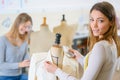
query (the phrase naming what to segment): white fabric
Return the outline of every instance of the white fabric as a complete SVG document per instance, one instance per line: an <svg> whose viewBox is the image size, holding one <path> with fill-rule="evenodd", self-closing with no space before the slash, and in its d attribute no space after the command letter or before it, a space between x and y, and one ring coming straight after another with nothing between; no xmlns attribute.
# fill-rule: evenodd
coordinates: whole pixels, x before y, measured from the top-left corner
<svg viewBox="0 0 120 80"><path fill-rule="evenodd" d="M82 65L80 66L84 67L84 61L85 57L83 55L82 57L78 59L78 62Z"/></svg>
<svg viewBox="0 0 120 80"><path fill-rule="evenodd" d="M46 69L44 67L44 61L48 61L52 62L51 55L51 53L49 52L45 52L47 53L39 53L41 57L38 58L40 59L34 59L38 56L33 55L31 60L29 72L29 76L28 80L56 80L56 78L55 74L52 74L46 71ZM83 69L79 67L81 67L77 61L73 59L68 57L64 54L63 62L62 69L64 72L68 73L73 76L77 78L80 78L82 74L83 70L82 72ZM47 56L42 57L43 54ZM34 78L37 77L37 79ZM61 78L60 80L62 80Z"/></svg>
<svg viewBox="0 0 120 80"><path fill-rule="evenodd" d="M36 65L37 65L39 61L41 61L45 59L47 55L47 52L43 52L41 53L37 53L33 54L31 58L30 67L28 72L29 76L28 74L28 80L37 80L35 79L37 68L36 70Z"/></svg>
<svg viewBox="0 0 120 80"><path fill-rule="evenodd" d="M106 41L101 41L97 43L96 43L93 48L89 57L88 66L85 72L84 73L82 78L78 80L113 80L112 79L115 66L115 64L117 57L117 49L115 43L111 44L110 44ZM77 80L75 77L70 76L70 75L63 72L62 70L58 69L57 69L55 73L60 79L65 80Z"/></svg>

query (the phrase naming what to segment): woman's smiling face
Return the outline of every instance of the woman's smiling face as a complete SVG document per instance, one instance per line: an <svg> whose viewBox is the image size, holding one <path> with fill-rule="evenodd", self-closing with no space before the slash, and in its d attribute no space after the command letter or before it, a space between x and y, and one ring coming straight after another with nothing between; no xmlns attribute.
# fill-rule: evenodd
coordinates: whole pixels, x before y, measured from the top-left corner
<svg viewBox="0 0 120 80"><path fill-rule="evenodd" d="M93 35L100 38L102 35L103 37L103 33L104 35L109 29L111 25L111 22L109 20L104 14L97 10L93 10L90 14L90 27L92 31Z"/></svg>

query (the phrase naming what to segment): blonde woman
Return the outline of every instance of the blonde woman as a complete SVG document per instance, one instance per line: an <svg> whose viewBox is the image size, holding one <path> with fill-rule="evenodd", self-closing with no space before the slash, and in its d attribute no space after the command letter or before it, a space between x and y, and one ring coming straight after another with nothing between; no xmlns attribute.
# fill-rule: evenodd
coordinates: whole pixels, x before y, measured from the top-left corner
<svg viewBox="0 0 120 80"><path fill-rule="evenodd" d="M116 16L115 11L113 7L110 3L106 2L99 2L94 5L93 6L90 11L90 27L89 46L89 52L86 56L85 59L78 51L74 50L70 50L75 56L74 58L82 65L84 64L84 73L81 79L78 80L112 80L112 78L114 70L114 65L118 56L120 56L120 43L118 39L117 31L116 20ZM77 80L77 79L69 74L68 74L64 72L59 68L55 65L50 62L46 61L44 64L47 71L51 73L53 73L61 80ZM83 62L84 59L84 63Z"/></svg>
<svg viewBox="0 0 120 80"><path fill-rule="evenodd" d="M29 67L29 55L27 53L27 47L28 35L30 30L32 26L32 21L31 17L27 14L26 13L22 13L18 15L13 24L10 31L4 35L0 37L0 80L27 80L27 76L22 75L22 69L26 67Z"/></svg>

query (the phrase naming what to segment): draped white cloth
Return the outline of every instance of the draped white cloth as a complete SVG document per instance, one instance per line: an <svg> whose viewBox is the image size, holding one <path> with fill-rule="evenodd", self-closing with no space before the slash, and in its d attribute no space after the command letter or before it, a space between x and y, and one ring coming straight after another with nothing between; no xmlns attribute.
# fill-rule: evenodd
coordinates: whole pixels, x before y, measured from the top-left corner
<svg viewBox="0 0 120 80"><path fill-rule="evenodd" d="M56 80L56 76L54 74L47 72L44 66L44 62L47 61L53 62L52 59L50 51L48 52L44 52L36 54L33 54L31 58L31 61L29 71L29 80ZM67 73L79 79L82 75L83 71L82 67L81 66L75 59L67 57L65 52L64 54L62 66L62 70Z"/></svg>

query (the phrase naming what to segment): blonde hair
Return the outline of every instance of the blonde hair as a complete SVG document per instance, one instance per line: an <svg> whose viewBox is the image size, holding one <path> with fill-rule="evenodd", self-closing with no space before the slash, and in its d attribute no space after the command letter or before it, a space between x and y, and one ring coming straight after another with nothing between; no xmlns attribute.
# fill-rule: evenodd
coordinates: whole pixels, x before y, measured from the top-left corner
<svg viewBox="0 0 120 80"><path fill-rule="evenodd" d="M103 36L100 40L99 38L94 36L91 29L90 28L89 26L90 31L89 29L90 33L90 35L88 39L89 52L91 49L92 49L95 43L101 40L105 40L110 41L113 39L115 42L117 47L118 55L119 57L120 55L120 48L119 50L120 46L120 43L117 32L116 16L116 14L114 8L110 3L106 2L101 2L97 3L91 8L90 13L94 10L97 10L104 14L108 19L111 23L112 21L112 25L109 29Z"/></svg>
<svg viewBox="0 0 120 80"><path fill-rule="evenodd" d="M22 13L18 15L13 24L9 33L10 33L11 36L16 39L18 37L22 40L26 40L26 39L28 35L28 33L24 34L25 35L20 35L18 30L19 26L21 23L26 23L24 22L30 21L32 25L32 18L26 13Z"/></svg>

